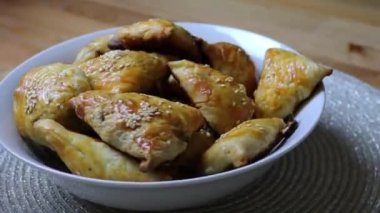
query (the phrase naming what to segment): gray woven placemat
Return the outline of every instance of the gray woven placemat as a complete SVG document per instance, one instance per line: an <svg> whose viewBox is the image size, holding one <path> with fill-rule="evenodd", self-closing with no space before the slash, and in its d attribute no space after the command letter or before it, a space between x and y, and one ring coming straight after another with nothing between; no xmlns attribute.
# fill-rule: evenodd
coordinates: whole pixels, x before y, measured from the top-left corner
<svg viewBox="0 0 380 213"><path fill-rule="evenodd" d="M243 190L220 201L201 208L185 210L181 212L380 212L380 91L373 88L341 72L336 72L325 81L327 96L327 105L320 122L309 138L297 148L278 162L265 177ZM21 162L9 154L0 146L0 211L6 212L125 212L101 206L79 199L53 184L41 173Z"/></svg>

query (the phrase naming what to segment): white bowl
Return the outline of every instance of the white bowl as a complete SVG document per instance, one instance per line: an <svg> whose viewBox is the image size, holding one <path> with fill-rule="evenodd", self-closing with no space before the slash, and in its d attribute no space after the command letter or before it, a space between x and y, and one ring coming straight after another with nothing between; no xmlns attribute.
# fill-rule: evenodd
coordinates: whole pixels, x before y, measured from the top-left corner
<svg viewBox="0 0 380 213"><path fill-rule="evenodd" d="M295 117L300 125L283 146L268 156L250 165L218 174L190 179L158 182L128 182L101 180L83 177L59 171L44 165L32 152L26 145L18 133L13 120L12 109L13 92L16 87L21 76L33 67L58 62L71 63L79 49L93 39L99 36L115 32L116 28L87 34L61 43L40 52L17 67L3 79L0 85L0 98L1 102L0 119L0 141L4 148L21 160L46 174L56 184L81 198L108 206L125 209L142 210L168 210L198 206L223 197L234 192L251 183L264 174L276 161L298 145L309 135L317 123L323 110L325 100L324 85L319 87L312 98L307 101ZM292 50L288 46L264 36L254 33L238 29L217 25L194 23L178 23L193 34L202 38L209 42L227 41L236 44L244 48L252 58L257 66L258 70L261 70L263 58L266 50L271 47L277 47Z"/></svg>

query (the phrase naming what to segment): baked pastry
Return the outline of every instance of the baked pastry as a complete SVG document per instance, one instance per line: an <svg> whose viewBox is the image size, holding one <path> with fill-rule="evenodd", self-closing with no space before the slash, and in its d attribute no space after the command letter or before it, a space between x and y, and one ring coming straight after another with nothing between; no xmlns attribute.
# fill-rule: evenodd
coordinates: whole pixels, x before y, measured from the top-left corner
<svg viewBox="0 0 380 213"><path fill-rule="evenodd" d="M316 63L302 55L281 49L276 48L272 48L267 50L265 57L264 65L259 82L258 87L254 95L257 108L257 117L277 117L284 118L293 113L298 104L310 96L317 84L326 76L332 74L332 69Z"/></svg>
<svg viewBox="0 0 380 213"><path fill-rule="evenodd" d="M140 171L138 161L110 147L106 144L96 139L77 133L68 130L58 123L49 119L44 119L34 122L34 128L37 134L41 135L46 144L49 144L57 153L61 159L72 173L83 176L95 178L111 180L134 181L153 181L166 180L171 177L161 172L144 172Z"/></svg>
<svg viewBox="0 0 380 213"><path fill-rule="evenodd" d="M150 19L146 21L143 21L122 27L119 31L114 34L108 45L110 49L121 49L142 50L150 52L154 52L172 55L199 62L201 59L201 52L191 34L181 27L167 20L161 19Z"/></svg>
<svg viewBox="0 0 380 213"><path fill-rule="evenodd" d="M189 138L188 143L186 150L177 157L177 158L174 162L175 166L178 166L182 168L190 170L195 171L198 169L199 165L201 162L202 156L206 151L215 141L216 139L210 131L204 128L203 128L196 132Z"/></svg>
<svg viewBox="0 0 380 213"><path fill-rule="evenodd" d="M86 45L80 50L75 59L74 63L76 63L76 64L84 62L90 59L92 59L104 54L105 53L110 51L110 49L108 47L108 43L112 36L113 35L107 35L95 39Z"/></svg>
<svg viewBox="0 0 380 213"><path fill-rule="evenodd" d="M255 119L244 122L223 135L204 153L202 161L203 173L206 174L212 174L221 172L233 167L240 167L246 165L269 149L275 144L276 140L282 129L285 128L285 124L281 118L266 118L264 119Z"/></svg>
<svg viewBox="0 0 380 213"><path fill-rule="evenodd" d="M38 119L47 118L52 119L72 129L77 129L80 125L80 121L75 115L74 111L69 102L70 98L74 97L80 93L91 89L89 82L82 71L72 65L58 63L42 66L32 69L23 76L14 92L13 107L13 113L17 129L22 136L33 140L38 143L39 141L39 135L36 134L33 127L33 123Z"/></svg>
<svg viewBox="0 0 380 213"><path fill-rule="evenodd" d="M223 134L242 122L251 118L254 112L254 104L251 98L246 95L246 91L243 85L235 82L233 77L225 75L211 68L207 65L201 65L185 60L168 62L173 75L178 81L196 107L199 108L202 114L211 127L220 134Z"/></svg>
<svg viewBox="0 0 380 213"><path fill-rule="evenodd" d="M253 62L245 51L240 47L230 43L224 42L220 42L212 44L208 44L205 42L203 42L202 49L206 57L208 62L212 68L217 70L221 72L226 75L233 77L236 82L244 85L246 89L247 95L251 97L253 96L253 92L256 88L255 66Z"/></svg>
<svg viewBox="0 0 380 213"><path fill-rule="evenodd" d="M88 77L92 87L96 90L105 90L113 93L134 92L147 92L154 88L156 82L169 74L169 70L167 66L167 62L165 58L156 54L152 54L140 51L131 51L127 50L123 51L119 50L115 50L106 53L96 58L87 61L79 65L80 69L84 71L85 75Z"/></svg>
<svg viewBox="0 0 380 213"><path fill-rule="evenodd" d="M89 91L79 95L71 100L72 105L74 106L78 116L93 128L103 141L119 150L142 160L140 167L144 171L155 168L164 162L172 160L185 150L187 146L186 138L190 137L192 133L198 130L204 123L201 113L195 108L179 103L169 101L165 99L147 95L134 93L127 93L115 94L99 91Z"/></svg>

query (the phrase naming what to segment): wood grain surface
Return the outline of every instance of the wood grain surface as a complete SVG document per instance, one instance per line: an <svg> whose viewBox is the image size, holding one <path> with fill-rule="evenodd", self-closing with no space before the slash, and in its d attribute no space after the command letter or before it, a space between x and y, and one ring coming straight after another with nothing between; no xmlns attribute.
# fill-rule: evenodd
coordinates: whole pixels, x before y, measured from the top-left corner
<svg viewBox="0 0 380 213"><path fill-rule="evenodd" d="M264 34L284 42L317 61L352 74L365 81L379 88L380 84L380 1L376 0L233 0L132 0L64 0L0 0L0 79L21 62L38 52L54 44L78 35L106 28L123 25L153 17L167 18L176 21L187 21L206 22L227 25L242 28Z"/></svg>

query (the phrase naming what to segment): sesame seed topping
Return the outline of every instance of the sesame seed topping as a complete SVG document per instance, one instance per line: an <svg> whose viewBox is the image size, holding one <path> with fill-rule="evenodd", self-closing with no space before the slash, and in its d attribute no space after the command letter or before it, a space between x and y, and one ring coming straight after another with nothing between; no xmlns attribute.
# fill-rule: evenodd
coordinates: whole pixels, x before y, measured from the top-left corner
<svg viewBox="0 0 380 213"><path fill-rule="evenodd" d="M288 66L287 64L287 68L290 72L294 72L295 70L295 68L293 64L289 64Z"/></svg>
<svg viewBox="0 0 380 213"><path fill-rule="evenodd" d="M154 106L152 106L148 103L144 101L140 103L140 108L138 112L140 114L144 117L148 117L156 115L160 113L158 108Z"/></svg>
<svg viewBox="0 0 380 213"><path fill-rule="evenodd" d="M119 50L113 50L115 51L111 51L104 54L99 57L99 58L109 60L114 59L118 59L122 57L123 53L123 51Z"/></svg>
<svg viewBox="0 0 380 213"><path fill-rule="evenodd" d="M141 116L135 113L130 113L126 115L124 119L125 123L126 126L129 127L133 129L140 125L139 121L143 120L142 119Z"/></svg>
<svg viewBox="0 0 380 213"><path fill-rule="evenodd" d="M156 107L152 106L148 103L144 101L140 102L140 107L137 112L133 112L129 107L119 102L121 100L117 101L119 105L115 108L115 112L117 116L119 121L124 122L125 122L125 126L129 128L134 129L137 127L141 126L141 121L151 121L152 117L159 115L160 115L159 109Z"/></svg>
<svg viewBox="0 0 380 213"><path fill-rule="evenodd" d="M54 84L54 86L59 85L62 87L65 87L69 85L62 83L58 82L58 78L56 78L60 76L48 76L50 77L41 82L34 78L31 79L26 82L24 86L26 91L25 94L26 102L25 113L27 114L31 114L36 106L39 99L39 97L40 91L42 91L47 88L51 88ZM44 99L47 105L51 102L51 101L48 93L45 93L45 95Z"/></svg>
<svg viewBox="0 0 380 213"><path fill-rule="evenodd" d="M304 64L298 61L296 61L295 64L296 69L300 69L301 70L305 69L305 68Z"/></svg>
<svg viewBox="0 0 380 213"><path fill-rule="evenodd" d="M106 53L95 59L88 62L87 61L87 66L88 72L92 73L95 72L112 72L117 71L114 69L121 69L125 67L124 63L119 65L120 66L115 67L115 64L119 58L120 59L126 53L120 50L115 50Z"/></svg>
<svg viewBox="0 0 380 213"><path fill-rule="evenodd" d="M236 102L234 102L236 101L232 102L232 106L235 107L236 106Z"/></svg>
<svg viewBox="0 0 380 213"><path fill-rule="evenodd" d="M37 103L38 98L36 88L32 87L34 88L27 88L26 95L26 108L25 110L26 114L30 114L32 113L34 108Z"/></svg>

